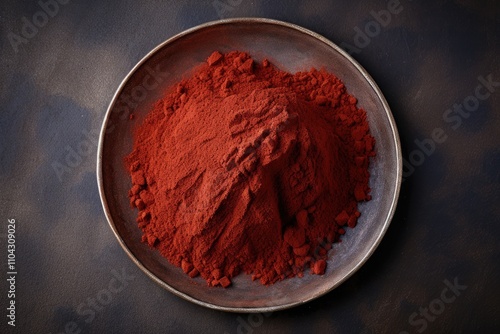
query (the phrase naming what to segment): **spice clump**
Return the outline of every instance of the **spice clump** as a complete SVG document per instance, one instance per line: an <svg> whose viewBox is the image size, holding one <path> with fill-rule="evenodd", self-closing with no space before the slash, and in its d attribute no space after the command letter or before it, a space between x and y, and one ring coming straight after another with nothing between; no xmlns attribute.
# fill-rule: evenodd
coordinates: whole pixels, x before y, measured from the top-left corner
<svg viewBox="0 0 500 334"><path fill-rule="evenodd" d="M135 133L133 151L124 159L133 184L128 195L132 206L138 209L137 223L143 234L143 240L191 277L201 276L212 286L228 287L235 276L242 272L266 285L310 271L314 274L323 275L327 266L327 253L345 232L345 226L354 227L360 214L356 203L370 199L368 164L374 154L374 138L370 135L365 111L357 106L356 98L348 94L344 85L338 78L322 69L292 74L278 69L267 60L258 63L247 53L234 51L224 54L215 52L188 77L167 91L154 105Z"/></svg>

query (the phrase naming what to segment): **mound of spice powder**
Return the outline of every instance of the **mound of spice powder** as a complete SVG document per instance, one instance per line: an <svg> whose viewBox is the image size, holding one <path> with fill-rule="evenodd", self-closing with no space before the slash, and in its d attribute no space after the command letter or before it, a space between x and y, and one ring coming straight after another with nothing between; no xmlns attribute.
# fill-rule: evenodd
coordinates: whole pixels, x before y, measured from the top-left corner
<svg viewBox="0 0 500 334"><path fill-rule="evenodd" d="M143 240L191 277L202 276L210 286L229 286L233 277L244 271L265 285L309 272L320 275L325 272L328 249L345 233L345 226L354 227L360 214L356 203L370 199L368 164L374 154L374 138L370 135L365 111L357 107L357 99L348 94L344 85L339 79L323 70L313 70L291 74L277 69L267 60L258 63L246 53L234 51L224 54L215 52L188 77L166 92L136 129L133 151L124 159L133 184L129 194L130 204L138 209L138 225L143 233Z"/></svg>

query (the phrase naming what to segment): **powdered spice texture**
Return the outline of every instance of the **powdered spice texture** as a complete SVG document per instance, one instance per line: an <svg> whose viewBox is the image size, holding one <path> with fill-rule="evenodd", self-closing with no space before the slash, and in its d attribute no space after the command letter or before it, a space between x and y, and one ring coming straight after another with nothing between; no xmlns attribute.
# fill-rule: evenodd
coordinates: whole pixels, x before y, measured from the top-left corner
<svg viewBox="0 0 500 334"><path fill-rule="evenodd" d="M137 222L143 233L143 240L191 277L201 276L212 286L228 287L233 277L243 272L267 285L290 277L301 276L306 272L324 274L328 251L345 231L345 226L354 227L360 214L356 203L370 199L368 164L370 157L374 156L374 138L370 135L365 111L357 107L357 99L348 94L343 83L332 74L316 69L292 74L279 70L267 60L258 63L246 53L233 51L225 54L215 52L188 77L166 92L162 99L156 102L142 124L136 128L133 151L124 159L133 183L129 195L131 205L138 209Z"/></svg>

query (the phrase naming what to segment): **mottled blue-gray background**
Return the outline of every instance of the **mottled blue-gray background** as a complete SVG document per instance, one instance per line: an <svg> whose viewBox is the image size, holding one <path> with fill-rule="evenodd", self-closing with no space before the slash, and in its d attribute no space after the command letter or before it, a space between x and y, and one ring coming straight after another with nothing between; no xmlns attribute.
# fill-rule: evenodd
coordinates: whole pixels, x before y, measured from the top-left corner
<svg viewBox="0 0 500 334"><path fill-rule="evenodd" d="M391 6L387 1L295 1L219 0L215 1L119 1L73 0L50 10L54 16L37 15L43 8L36 0L0 2L0 302L0 333L238 333L419 333L495 333L500 329L500 245L498 238L500 231L500 73L498 58L500 51L500 4L496 1L400 1L397 14L376 27L373 15ZM319 33L350 50L380 86L390 104L400 132L406 164L405 177L395 218L384 240L367 264L338 289L304 306L266 316L239 315L210 310L189 303L163 290L146 276L127 258L108 226L100 204L95 175L97 134L112 95L128 71L151 49L174 34L207 21L238 16L268 17L295 23ZM16 219L17 254L16 328L7 325L6 244L8 218ZM452 302L440 303L446 282L464 285ZM24 31L29 37L20 44L12 41L14 35L22 36L23 25L35 19L42 27L35 31ZM431 150L429 139L437 128L447 136ZM357 30L371 29L369 40L356 38ZM452 106L470 103L460 115ZM472 99L479 85L483 100ZM427 142L427 155L416 142ZM448 290L444 294L448 301L454 294ZM490 79L489 92L482 82ZM115 276L127 276L121 284ZM431 306L435 313L423 314Z"/></svg>

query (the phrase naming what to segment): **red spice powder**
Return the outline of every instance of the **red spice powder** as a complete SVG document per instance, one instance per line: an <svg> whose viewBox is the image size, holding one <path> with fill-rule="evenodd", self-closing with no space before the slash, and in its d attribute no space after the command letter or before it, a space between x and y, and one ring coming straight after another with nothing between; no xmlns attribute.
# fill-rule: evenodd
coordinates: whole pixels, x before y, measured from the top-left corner
<svg viewBox="0 0 500 334"><path fill-rule="evenodd" d="M357 208L357 202L369 200L369 158L374 155L374 138L370 135L365 111L357 107L357 99L348 94L343 83L332 74L314 69L292 74L279 70L266 60L259 64L246 53L233 51L226 54L215 52L187 78L165 93L164 97L156 102L144 121L136 130L133 151L124 159L133 183L129 195L131 205L139 210L137 221L143 233L143 240L191 277L201 276L212 286L229 286L233 277L243 272L267 285L289 277L302 276L306 270L318 275L325 272L328 251L345 231L344 226L354 227L360 214Z"/></svg>

